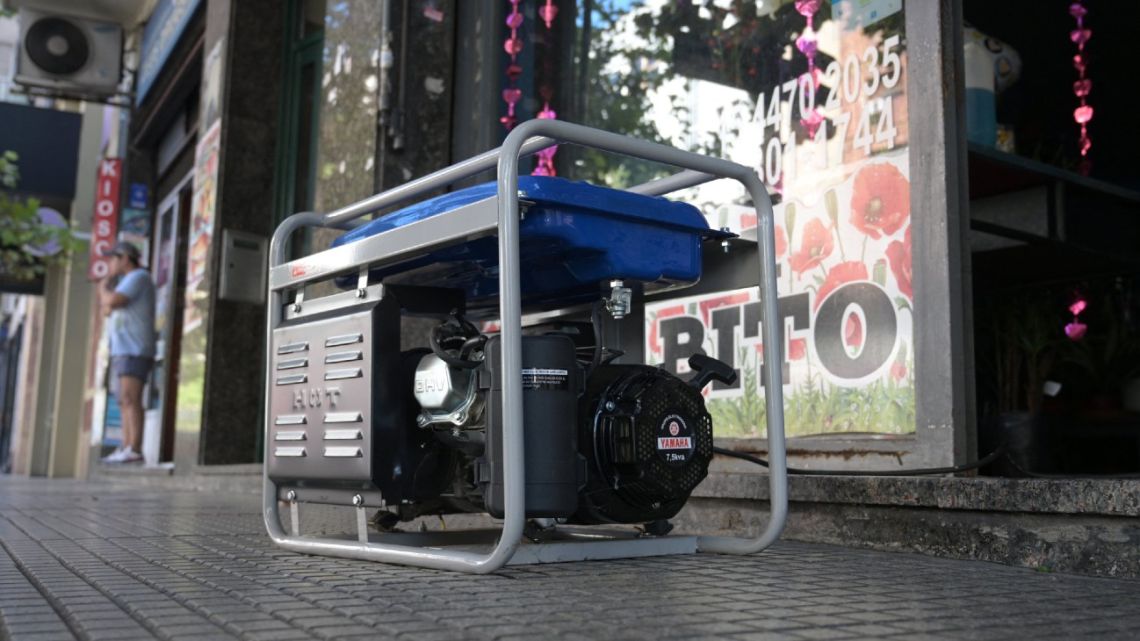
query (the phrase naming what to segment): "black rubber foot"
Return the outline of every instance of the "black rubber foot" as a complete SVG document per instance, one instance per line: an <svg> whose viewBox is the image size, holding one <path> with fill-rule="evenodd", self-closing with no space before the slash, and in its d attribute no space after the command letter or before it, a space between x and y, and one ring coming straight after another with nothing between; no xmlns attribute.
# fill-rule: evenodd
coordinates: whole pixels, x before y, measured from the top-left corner
<svg viewBox="0 0 1140 641"><path fill-rule="evenodd" d="M664 536L670 533L675 527L667 520L662 519L644 524L644 528L646 533L653 536Z"/></svg>

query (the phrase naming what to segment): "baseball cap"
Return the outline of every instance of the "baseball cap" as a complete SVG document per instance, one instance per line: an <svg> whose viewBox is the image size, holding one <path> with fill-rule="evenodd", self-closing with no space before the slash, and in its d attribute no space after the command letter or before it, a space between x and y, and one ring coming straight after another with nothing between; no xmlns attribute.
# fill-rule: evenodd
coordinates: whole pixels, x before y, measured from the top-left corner
<svg viewBox="0 0 1140 641"><path fill-rule="evenodd" d="M119 241L110 250L103 253L103 256L107 257L116 255L128 257L134 262L138 263L142 254L136 245L125 241Z"/></svg>

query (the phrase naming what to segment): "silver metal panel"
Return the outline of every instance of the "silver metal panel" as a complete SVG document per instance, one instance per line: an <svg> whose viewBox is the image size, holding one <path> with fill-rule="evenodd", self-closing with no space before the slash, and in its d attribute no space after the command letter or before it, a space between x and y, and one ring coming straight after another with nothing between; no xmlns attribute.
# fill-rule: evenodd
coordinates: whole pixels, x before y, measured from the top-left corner
<svg viewBox="0 0 1140 641"><path fill-rule="evenodd" d="M362 433L360 429L329 429L324 431L323 438L326 440L358 440L362 438Z"/></svg>
<svg viewBox="0 0 1140 641"><path fill-rule="evenodd" d="M227 228L223 229L218 296L222 300L262 304L265 300L265 269L267 254L267 239L259 235Z"/></svg>
<svg viewBox="0 0 1140 641"><path fill-rule="evenodd" d="M306 451L304 447L297 447L291 446L287 447L283 446L279 446L274 449L274 456L279 457L296 457L298 458L306 456Z"/></svg>
<svg viewBox="0 0 1140 641"><path fill-rule="evenodd" d="M374 490L351 489L319 487L280 485L276 488L279 501L289 501L291 495L299 503L315 503L329 505L351 506L355 504L356 497L360 497L361 504L365 507L378 508L384 508L386 503L381 492Z"/></svg>
<svg viewBox="0 0 1140 641"><path fill-rule="evenodd" d="M302 296L300 301L288 306L284 314L285 320L290 321L301 319L319 314L343 310L345 314L352 313L352 309L359 308L361 304L382 299L383 295L383 286L378 284L366 288L364 296L360 295L358 291L354 290L305 301ZM319 338L313 342L314 346L322 344ZM300 288L297 292L304 292Z"/></svg>
<svg viewBox="0 0 1140 641"><path fill-rule="evenodd" d="M282 430L278 430L274 436L274 441L302 441L306 440L306 433L302 430L296 431L292 430L288 431Z"/></svg>
<svg viewBox="0 0 1140 641"><path fill-rule="evenodd" d="M276 378L276 385L281 386L298 384L307 382L308 378L307 374L293 374L295 375L282 376Z"/></svg>
<svg viewBox="0 0 1140 641"><path fill-rule="evenodd" d="M347 297L340 295L302 302L301 312L293 312L293 318L273 331L273 344L277 346L306 343L309 347L305 369L289 370L308 377L305 383L271 387L268 412L274 425L267 436L271 440L284 431L275 424L289 425L289 432L302 432L306 441L319 443L325 440L326 422L341 423L355 435L353 452L349 458L337 458L335 462L321 455L321 450L308 452L306 457L267 458L267 471L274 479L306 481L335 480L366 481L371 479L371 461L364 453L372 451L371 434L367 426L371 425L371 362L373 311L382 295L382 287L373 286L363 299L352 292ZM354 377L325 380L327 356L331 353L344 352L343 348L325 348L328 338L351 336L361 355L354 369ZM281 362L295 360L295 356L277 355L278 349L269 350L271 367L276 368ZM341 310L343 315L329 317L329 310Z"/></svg>
<svg viewBox="0 0 1140 641"><path fill-rule="evenodd" d="M430 193L440 187L449 185L495 167L500 162L503 148L490 150L399 186L351 204L329 213L320 219L323 226L333 226L348 222L365 214L405 202ZM533 138L523 142L520 147L520 153L528 155L556 144L554 140L543 138Z"/></svg>
<svg viewBox="0 0 1140 641"><path fill-rule="evenodd" d="M491 234L497 226L496 198L492 197L465 206L344 245L330 249L272 268L269 277L271 289L279 289L328 278L340 274L354 272L364 265L379 266L403 261L442 247Z"/></svg>
<svg viewBox="0 0 1140 641"><path fill-rule="evenodd" d="M362 456L362 451L360 447L354 446L328 446L324 448L324 456L331 458L357 458Z"/></svg>

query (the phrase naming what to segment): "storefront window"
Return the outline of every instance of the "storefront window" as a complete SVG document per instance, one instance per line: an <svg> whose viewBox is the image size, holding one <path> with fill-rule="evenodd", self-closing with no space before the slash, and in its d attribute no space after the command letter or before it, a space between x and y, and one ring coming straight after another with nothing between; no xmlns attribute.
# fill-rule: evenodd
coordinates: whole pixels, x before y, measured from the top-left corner
<svg viewBox="0 0 1140 641"><path fill-rule="evenodd" d="M791 436L844 432L908 433L914 431L913 296L906 82L907 56L901 0L789 0L685 2L580 1L572 83L571 120L735 161L755 169L774 195L783 339L787 432ZM732 364L741 372L736 386L714 385L708 403L721 436L763 436L758 291L754 288L647 304L646 353L651 362L684 373L686 358L698 349ZM676 195L703 209L711 225L755 238L757 214L742 187L729 181L717 181ZM635 161L605 162L593 152L568 149L561 163L567 176L624 188L666 174L667 168Z"/></svg>

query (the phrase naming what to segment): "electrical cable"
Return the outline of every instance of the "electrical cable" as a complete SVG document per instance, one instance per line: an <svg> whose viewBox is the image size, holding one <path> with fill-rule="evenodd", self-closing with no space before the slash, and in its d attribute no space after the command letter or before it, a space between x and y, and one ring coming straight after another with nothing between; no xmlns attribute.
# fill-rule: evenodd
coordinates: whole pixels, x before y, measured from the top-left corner
<svg viewBox="0 0 1140 641"><path fill-rule="evenodd" d="M488 339L488 337L484 335L479 335L468 339L464 342L459 351L460 358L465 361L473 361L469 358L473 350L474 351L482 351Z"/></svg>
<svg viewBox="0 0 1140 641"><path fill-rule="evenodd" d="M455 352L461 355L463 347L467 345L469 338L478 338L478 330L461 316L457 314L453 318L455 325L451 319L443 324L433 327L429 335L429 345L433 353L448 365L465 369L475 369L483 362L476 360L466 360L451 354L442 344L447 341L463 341L461 347ZM455 329L456 323L459 331L448 336L443 336L444 328Z"/></svg>
<svg viewBox="0 0 1140 641"><path fill-rule="evenodd" d="M600 313L601 309L604 304L604 300L598 300L594 304L591 310L591 323L594 334L594 350L590 366L587 371L587 377L601 364L603 345L603 339Z"/></svg>
<svg viewBox="0 0 1140 641"><path fill-rule="evenodd" d="M952 467L930 468L923 468L900 470L860 471L820 470L806 470L788 467L788 474L822 476L906 476L955 473L978 468L988 464L996 460L1006 453L1006 445L1003 443L985 457L979 460ZM755 456L718 447L713 447L714 453L751 462L764 467L769 467L768 461Z"/></svg>

